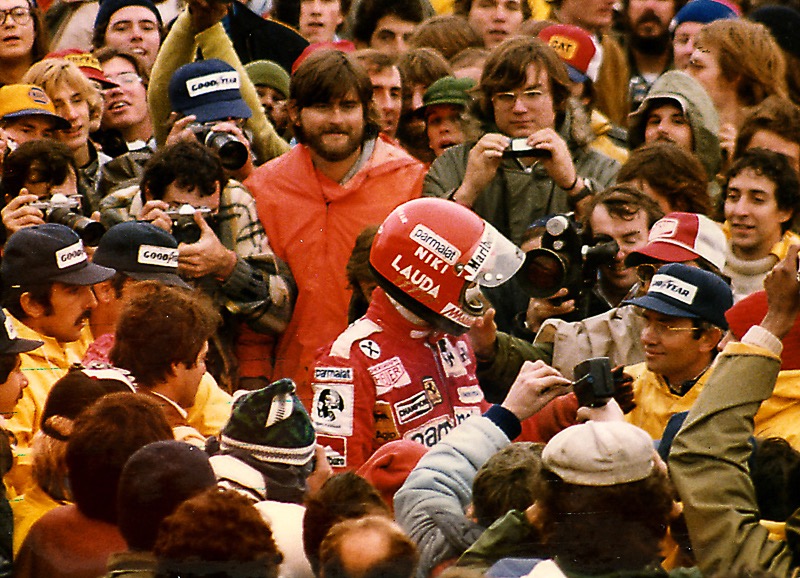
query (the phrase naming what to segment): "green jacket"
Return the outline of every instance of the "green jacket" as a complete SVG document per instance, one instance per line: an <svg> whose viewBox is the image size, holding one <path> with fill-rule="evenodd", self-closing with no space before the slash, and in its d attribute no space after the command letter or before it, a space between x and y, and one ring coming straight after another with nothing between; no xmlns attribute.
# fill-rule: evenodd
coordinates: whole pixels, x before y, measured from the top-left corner
<svg viewBox="0 0 800 578"><path fill-rule="evenodd" d="M730 343L720 356L714 370L673 443L669 461L671 475L684 504L684 514L698 565L705 575L735 575L748 567L768 572L775 576L794 576L798 572L793 550L786 541L773 541L768 538L768 530L759 524L759 515L754 488L749 475L747 462L752 450L748 438L753 435L753 417L763 401L770 397L780 368L780 358L768 350L745 343ZM797 511L787 523L787 534L797 536Z"/></svg>

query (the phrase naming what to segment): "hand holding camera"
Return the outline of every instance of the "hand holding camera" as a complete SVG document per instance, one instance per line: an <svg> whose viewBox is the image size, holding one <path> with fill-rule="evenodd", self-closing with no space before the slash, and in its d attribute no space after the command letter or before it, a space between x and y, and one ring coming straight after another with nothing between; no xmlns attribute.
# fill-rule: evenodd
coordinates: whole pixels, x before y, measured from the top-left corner
<svg viewBox="0 0 800 578"><path fill-rule="evenodd" d="M76 232L87 246L96 246L105 231L105 227L98 221L80 214L81 200L78 195L68 196L58 193L49 198L41 199L35 195L28 194L27 189L23 188L18 196L11 200L1 211L3 223L9 235L22 228L45 223L56 223L64 225Z"/></svg>
<svg viewBox="0 0 800 578"><path fill-rule="evenodd" d="M510 411L521 421L533 415L555 398L568 393L571 382L561 375L559 371L540 360L534 362L526 361L523 365L501 406Z"/></svg>

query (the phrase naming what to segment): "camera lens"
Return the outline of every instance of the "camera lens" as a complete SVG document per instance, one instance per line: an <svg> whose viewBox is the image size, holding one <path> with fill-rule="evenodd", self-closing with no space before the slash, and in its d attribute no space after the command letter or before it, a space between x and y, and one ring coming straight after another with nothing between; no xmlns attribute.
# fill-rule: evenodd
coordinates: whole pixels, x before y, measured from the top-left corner
<svg viewBox="0 0 800 578"><path fill-rule="evenodd" d="M70 228L78 234L87 246L96 246L107 229L102 223L71 211L65 208L57 207L48 211L47 216L47 222L61 224Z"/></svg>
<svg viewBox="0 0 800 578"><path fill-rule="evenodd" d="M563 286L568 266L564 259L555 252L547 249L535 249L528 252L523 266L519 274L519 281L532 297L545 298L552 296Z"/></svg>
<svg viewBox="0 0 800 578"><path fill-rule="evenodd" d="M206 138L205 145L215 150L219 154L223 167L229 170L237 170L243 167L247 161L249 155L247 147L232 135L228 133L222 132L211 131Z"/></svg>

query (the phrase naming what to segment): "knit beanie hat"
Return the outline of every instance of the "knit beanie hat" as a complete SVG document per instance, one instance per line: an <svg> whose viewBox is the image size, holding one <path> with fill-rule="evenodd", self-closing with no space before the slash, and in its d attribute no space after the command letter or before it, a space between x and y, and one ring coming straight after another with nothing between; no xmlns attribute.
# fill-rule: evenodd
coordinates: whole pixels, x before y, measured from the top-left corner
<svg viewBox="0 0 800 578"><path fill-rule="evenodd" d="M357 473L375 486L390 509L393 510L393 497L406 480L423 455L427 452L427 448L421 444L410 440L400 439L383 444L359 469Z"/></svg>
<svg viewBox="0 0 800 578"><path fill-rule="evenodd" d="M262 462L301 466L308 464L314 455L316 444L315 432L308 413L295 393L295 383L290 379L281 379L259 390L247 392L235 399L231 416L221 433L220 446L222 450L242 450Z"/></svg>
<svg viewBox="0 0 800 578"><path fill-rule="evenodd" d="M109 23L111 16L120 9L130 6L142 6L149 9L156 17L159 27L163 25L161 16L155 4L150 0L101 0L96 18L94 24L94 31L102 30L104 35Z"/></svg>
<svg viewBox="0 0 800 578"><path fill-rule="evenodd" d="M277 91L282 94L284 98L288 98L289 94L290 78L288 73L278 64L272 61L266 60L257 60L249 63L245 66L245 70L253 84L256 86L267 86Z"/></svg>

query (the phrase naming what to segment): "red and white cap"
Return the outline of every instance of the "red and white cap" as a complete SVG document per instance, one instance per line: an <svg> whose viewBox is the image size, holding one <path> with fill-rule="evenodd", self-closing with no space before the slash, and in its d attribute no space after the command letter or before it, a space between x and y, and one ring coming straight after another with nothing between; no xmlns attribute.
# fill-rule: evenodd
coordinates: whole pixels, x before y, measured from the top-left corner
<svg viewBox="0 0 800 578"><path fill-rule="evenodd" d="M694 213L672 212L656 222L650 230L648 242L644 247L629 254L624 262L628 266L635 266L653 259L665 262L684 262L702 258L721 270L725 267L727 241L724 233L719 225L704 215Z"/></svg>

